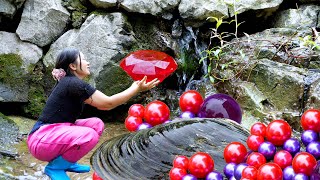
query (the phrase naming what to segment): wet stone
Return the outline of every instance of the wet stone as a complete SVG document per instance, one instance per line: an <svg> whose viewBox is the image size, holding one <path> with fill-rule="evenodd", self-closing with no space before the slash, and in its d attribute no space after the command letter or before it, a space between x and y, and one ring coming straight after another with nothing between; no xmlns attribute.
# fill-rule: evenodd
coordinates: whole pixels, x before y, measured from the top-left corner
<svg viewBox="0 0 320 180"><path fill-rule="evenodd" d="M133 180L137 179L141 180L148 179L169 179L168 175L171 168L173 160L176 155L183 155L190 157L196 152L206 152L210 154L214 160L215 164L215 169L223 174L223 169L226 163L223 157L224 148L231 142L240 142L246 146L246 140L249 135L249 131L240 125L231 120L218 118L194 118L192 119L176 119L169 123L156 126L152 128L130 133L115 137L101 144L96 150L91 157L91 163L95 172L104 179L129 179Z"/></svg>
<svg viewBox="0 0 320 180"><path fill-rule="evenodd" d="M17 156L17 153L15 147L14 149L14 145L18 143L20 141L21 137L18 126L11 120L0 116L0 145L1 143L0 150L0 154L5 155L3 156L13 157Z"/></svg>

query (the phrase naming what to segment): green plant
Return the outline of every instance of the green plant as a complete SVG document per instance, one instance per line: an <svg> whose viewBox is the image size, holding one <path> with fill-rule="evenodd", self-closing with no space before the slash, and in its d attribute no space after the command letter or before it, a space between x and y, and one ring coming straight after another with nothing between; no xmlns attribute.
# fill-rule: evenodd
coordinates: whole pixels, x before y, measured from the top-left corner
<svg viewBox="0 0 320 180"><path fill-rule="evenodd" d="M275 61L288 64L302 68L307 68L310 61L319 56L320 44L319 34L315 28L312 28L313 32L313 35L305 35L305 31L289 28L272 28L260 33L255 34L251 36L244 32L241 33L242 37L238 38L238 28L243 22L238 22L238 15L241 9L237 8L237 4L238 0L233 0L233 4L227 4L234 10L234 18L230 21L226 21L224 17L208 17L207 20L214 20L215 24L214 28L210 28L211 32L208 48L202 52L202 57L199 61L199 63L207 63L207 71L205 77L208 77L212 83L222 82L241 77L243 71L249 67L249 73L247 77L250 77L250 69L254 68L258 61L254 61L249 62L249 60L257 60L266 58ZM221 25L230 25L235 23L234 32L225 32L221 31Z"/></svg>
<svg viewBox="0 0 320 180"><path fill-rule="evenodd" d="M316 37L318 38L314 41L311 35L308 35L304 37L299 37L299 39L301 43L300 42L300 47L307 47L312 49L313 50L320 50L320 45L318 44L317 44L316 40L320 38Z"/></svg>
<svg viewBox="0 0 320 180"><path fill-rule="evenodd" d="M210 81L213 83L217 81L224 81L229 80L233 78L238 75L240 71L236 72L230 72L230 70L233 71L231 67L234 67L242 62L237 59L233 59L225 58L226 52L230 53L231 52L236 53L240 55L241 59L244 59L246 55L242 50L234 49L233 45L239 41L238 36L238 27L244 22L238 23L238 14L240 9L237 9L236 4L238 0L234 0L232 4L227 5L231 6L234 12L234 19L230 21L224 21L225 17L208 17L207 20L213 19L216 23L214 28L211 28L211 35L210 39L209 48L203 52L204 56L200 59L199 63L204 63L204 60L208 60L207 73L204 77L209 77ZM230 24L235 23L235 33L225 32L220 32L219 29L222 24ZM235 40L232 42L226 39L234 38ZM213 45L213 42L217 39L217 45ZM245 35L249 36L248 34Z"/></svg>

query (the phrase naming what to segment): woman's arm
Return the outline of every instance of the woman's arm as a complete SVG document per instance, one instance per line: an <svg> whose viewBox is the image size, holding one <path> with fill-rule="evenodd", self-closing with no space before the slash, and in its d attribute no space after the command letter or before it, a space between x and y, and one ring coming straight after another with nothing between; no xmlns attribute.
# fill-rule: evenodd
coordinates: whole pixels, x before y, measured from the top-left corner
<svg viewBox="0 0 320 180"><path fill-rule="evenodd" d="M110 110L126 102L131 98L140 92L148 90L154 87L159 83L159 79L155 79L147 83L146 82L147 77L145 76L142 80L138 81L136 81L127 89L117 94L110 96L105 95L105 94L98 90L96 90L92 96L86 100L85 101L86 103L91 105L101 110Z"/></svg>

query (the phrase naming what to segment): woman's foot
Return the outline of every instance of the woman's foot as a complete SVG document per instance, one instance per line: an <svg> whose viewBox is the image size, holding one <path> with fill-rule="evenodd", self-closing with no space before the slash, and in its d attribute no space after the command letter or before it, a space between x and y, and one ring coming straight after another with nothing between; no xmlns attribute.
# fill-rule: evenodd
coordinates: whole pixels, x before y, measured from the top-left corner
<svg viewBox="0 0 320 180"><path fill-rule="evenodd" d="M68 169L67 167L66 171L80 173L85 173L90 171L90 166L86 165L82 165L77 163L72 164Z"/></svg>

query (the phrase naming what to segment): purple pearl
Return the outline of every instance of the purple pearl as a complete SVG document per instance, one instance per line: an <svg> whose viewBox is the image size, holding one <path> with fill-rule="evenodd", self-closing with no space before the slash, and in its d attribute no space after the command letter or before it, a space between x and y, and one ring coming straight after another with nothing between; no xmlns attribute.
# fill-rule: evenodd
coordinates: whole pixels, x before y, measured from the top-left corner
<svg viewBox="0 0 320 180"><path fill-rule="evenodd" d="M320 142L318 141L312 141L314 142L310 142L307 147L306 150L308 152L311 154L317 159L320 157Z"/></svg>
<svg viewBox="0 0 320 180"><path fill-rule="evenodd" d="M242 163L238 164L235 168L234 172L234 176L236 180L240 180L241 178L243 169L248 166L246 163Z"/></svg>
<svg viewBox="0 0 320 180"><path fill-rule="evenodd" d="M320 178L320 161L317 161L317 164L315 168L314 168L310 177L310 180L319 180Z"/></svg>
<svg viewBox="0 0 320 180"><path fill-rule="evenodd" d="M147 129L152 127L152 125L148 123L144 123L146 122L143 123L138 126L138 130Z"/></svg>
<svg viewBox="0 0 320 180"><path fill-rule="evenodd" d="M205 180L223 180L223 178L222 174L216 171L213 171L211 172L207 175Z"/></svg>
<svg viewBox="0 0 320 180"><path fill-rule="evenodd" d="M269 160L273 159L274 156L276 152L276 148L275 145L274 145L270 142L266 141L262 143L261 143L258 149L258 152L265 156L266 159Z"/></svg>
<svg viewBox="0 0 320 180"><path fill-rule="evenodd" d="M165 124L171 122L170 118L169 120L167 120L163 123Z"/></svg>
<svg viewBox="0 0 320 180"><path fill-rule="evenodd" d="M293 157L296 153L300 152L301 145L300 144L299 140L296 138L291 138L287 140L286 140L283 145L283 150L284 150L288 151Z"/></svg>
<svg viewBox="0 0 320 180"><path fill-rule="evenodd" d="M195 114L189 111L184 111L186 112L182 112L179 117L182 118L194 118L195 116Z"/></svg>
<svg viewBox="0 0 320 180"><path fill-rule="evenodd" d="M319 136L318 135L315 131L311 130L307 130L303 132L301 136L301 140L306 147L309 143L310 143L314 141L318 141L319 140Z"/></svg>
<svg viewBox="0 0 320 180"><path fill-rule="evenodd" d="M309 180L309 177L306 175L302 173L300 173L296 174L293 178L293 180Z"/></svg>
<svg viewBox="0 0 320 180"><path fill-rule="evenodd" d="M319 180L320 178L320 161L317 161L317 164L312 173L310 177L310 180Z"/></svg>
<svg viewBox="0 0 320 180"><path fill-rule="evenodd" d="M183 176L182 180L197 180L197 179L194 175L190 174L186 174L188 175Z"/></svg>
<svg viewBox="0 0 320 180"><path fill-rule="evenodd" d="M235 163L231 163L233 162L226 164L224 168L224 173L227 178L231 178L234 174L234 171L237 164Z"/></svg>
<svg viewBox="0 0 320 180"><path fill-rule="evenodd" d="M227 94L218 93L210 96L206 98L202 104L198 114L198 117L203 118L225 118L230 119L240 124L242 119L242 115L241 108L237 101Z"/></svg>
<svg viewBox="0 0 320 180"><path fill-rule="evenodd" d="M292 166L290 166L286 167L283 171L283 180L292 180L295 175L295 173Z"/></svg>
<svg viewBox="0 0 320 180"><path fill-rule="evenodd" d="M255 151L249 150L246 155L243 161L243 163L246 163L248 156L253 152Z"/></svg>
<svg viewBox="0 0 320 180"><path fill-rule="evenodd" d="M319 180L320 178L320 174L311 174L310 179L311 180Z"/></svg>

